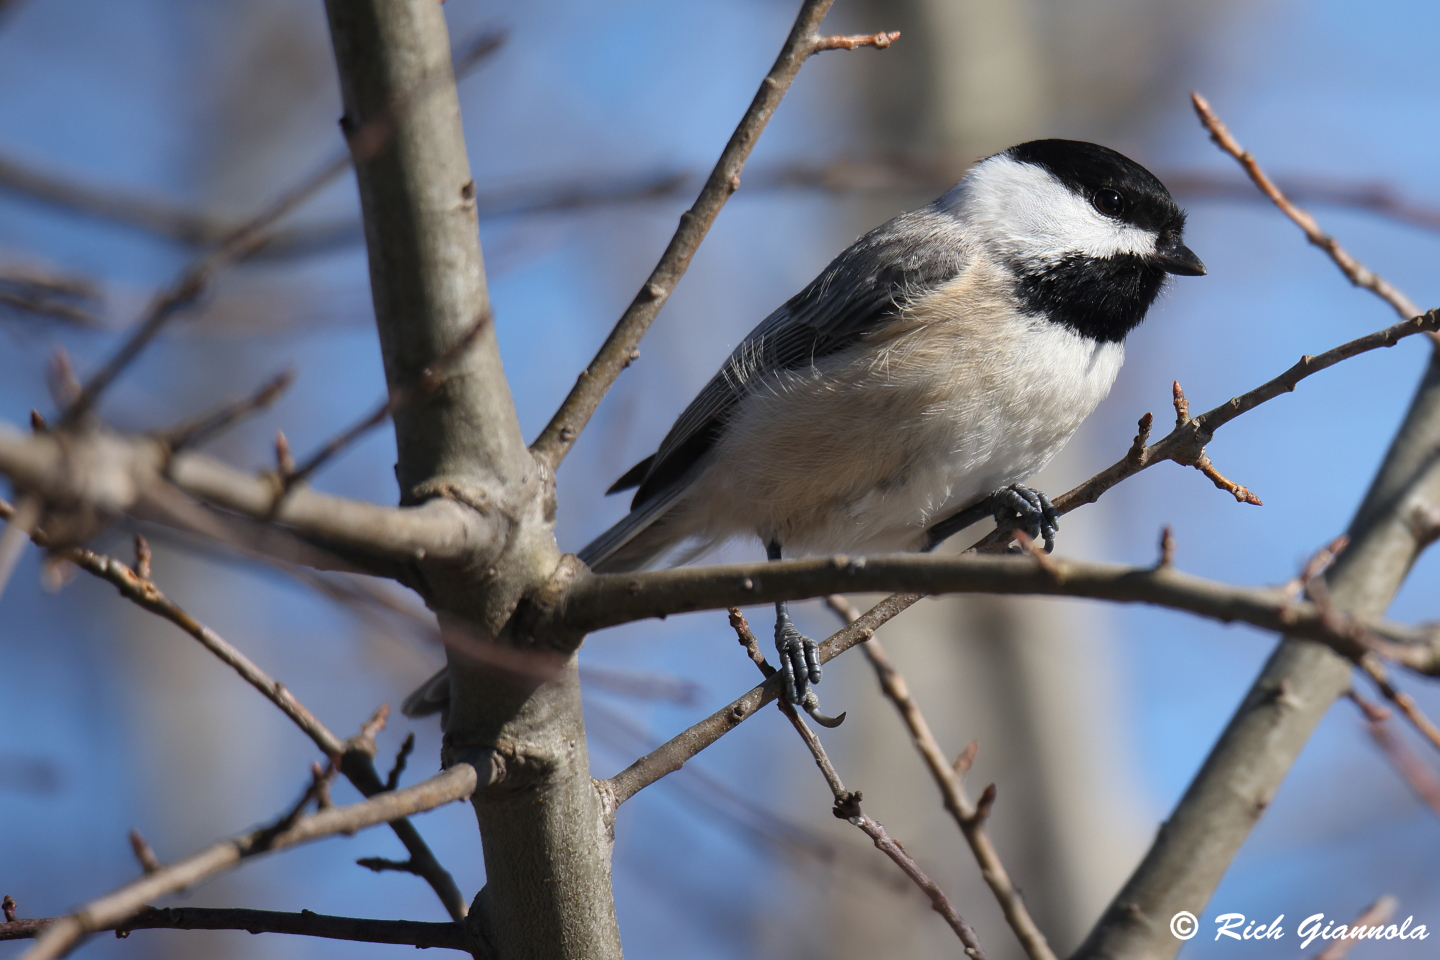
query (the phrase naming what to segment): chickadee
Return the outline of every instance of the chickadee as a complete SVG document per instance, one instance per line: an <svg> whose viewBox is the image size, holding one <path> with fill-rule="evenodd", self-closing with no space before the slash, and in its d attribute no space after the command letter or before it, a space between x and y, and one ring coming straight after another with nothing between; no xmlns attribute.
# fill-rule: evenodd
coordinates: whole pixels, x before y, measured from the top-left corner
<svg viewBox="0 0 1440 960"><path fill-rule="evenodd" d="M1053 139L1024 143L976 163L955 187L925 207L897 216L854 242L805 288L758 324L680 416L655 453L624 474L608 492L637 488L630 513L578 553L597 572L626 572L653 564L685 541L693 544L678 563L739 534L759 536L772 560L785 554L930 550L943 539L987 515L1053 545L1057 517L1047 497L1020 484L1051 460L1110 389L1123 360L1123 338L1140 323L1170 274L1203 276L1206 267L1181 241L1185 217L1161 181L1135 162L1101 145ZM808 686L821 678L815 642L799 634L780 601L775 634L786 700L815 705Z"/></svg>

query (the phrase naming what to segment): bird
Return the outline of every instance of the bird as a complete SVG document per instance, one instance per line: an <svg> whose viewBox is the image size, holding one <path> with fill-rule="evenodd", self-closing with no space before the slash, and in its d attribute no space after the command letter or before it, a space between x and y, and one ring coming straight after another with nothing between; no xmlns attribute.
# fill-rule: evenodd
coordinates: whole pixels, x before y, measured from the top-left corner
<svg viewBox="0 0 1440 960"><path fill-rule="evenodd" d="M1171 276L1204 276L1207 268L1183 242L1185 215L1158 177L1111 148L1077 140L1045 139L1022 143L978 161L942 197L874 228L841 252L816 278L754 327L680 415L654 452L621 476L607 493L635 490L629 513L576 554L595 572L630 572L665 562L684 563L735 537L757 537L773 561L788 555L925 551L987 515L1052 547L1059 520L1047 496L1023 484L1056 455L1110 390L1122 364L1125 338L1144 318ZM796 630L783 600L776 605L775 637L784 699L813 708L821 674L816 643Z"/></svg>

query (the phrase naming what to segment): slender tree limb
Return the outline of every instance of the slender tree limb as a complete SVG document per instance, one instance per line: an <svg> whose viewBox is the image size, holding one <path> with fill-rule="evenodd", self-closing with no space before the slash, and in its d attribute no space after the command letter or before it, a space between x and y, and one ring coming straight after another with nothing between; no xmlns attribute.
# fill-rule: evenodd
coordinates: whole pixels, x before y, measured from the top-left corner
<svg viewBox="0 0 1440 960"><path fill-rule="evenodd" d="M348 157L341 155L328 162L278 197L249 220L241 224L220 240L216 247L186 268L173 283L154 298L140 323L116 350L111 357L84 385L80 394L60 418L60 427L72 426L92 408L99 396L181 310L193 304L202 294L218 272L253 255L268 241L268 228L309 199L345 171L349 164Z"/></svg>
<svg viewBox="0 0 1440 960"><path fill-rule="evenodd" d="M257 412L266 409L288 389L295 379L294 370L286 369L264 384L252 395L223 404L213 411L197 419L179 424L157 434L174 453L186 447L197 446L232 427L237 423Z"/></svg>
<svg viewBox="0 0 1440 960"><path fill-rule="evenodd" d="M1181 909L1196 912L1208 901L1235 854L1271 800L1317 723L1332 703L1352 687L1352 662L1327 647L1291 635L1276 648L1145 857L1071 960L1107 960L1114 957L1171 957L1181 944L1168 931L1168 919ZM1408 412L1348 530L1349 544L1325 577L1336 609L1359 621L1382 614L1426 543L1413 521L1414 511L1440 508L1440 360L1433 355Z"/></svg>
<svg viewBox="0 0 1440 960"><path fill-rule="evenodd" d="M0 288L0 306L8 310L57 320L77 328L94 330L103 328L105 324L100 316L65 299L36 292L19 292Z"/></svg>
<svg viewBox="0 0 1440 960"><path fill-rule="evenodd" d="M477 948L467 936L463 923L372 919L332 916L303 911L297 913L233 908L161 908L145 907L139 913L111 927L122 937L139 929L241 930L251 933L280 933L363 942L407 945L419 948L443 948L469 952ZM57 922L57 917L0 923L0 940L36 937Z"/></svg>
<svg viewBox="0 0 1440 960"><path fill-rule="evenodd" d="M1359 638L1372 635L1386 644L1378 649L1419 673L1435 672L1439 638L1434 627L1412 627L1379 620L1361 620L1362 634L1321 611L1313 602L1295 599L1286 589L1235 586L1183 573L1171 567L1141 568L1047 557L1044 565L1028 556L896 554L865 558L832 557L680 568L619 574L589 574L577 578L562 616L573 629L591 631L635 620L698 610L822 597L832 593L909 590L923 594L976 593L1069 596L1163 606L1227 622L1243 622L1265 629L1314 640L1356 658L1376 648Z"/></svg>
<svg viewBox="0 0 1440 960"><path fill-rule="evenodd" d="M612 778L600 782L602 792L608 799L608 818L612 823L618 807L641 790L682 767L685 763L778 697L779 681L771 678L640 758ZM918 593L891 597L877 605L855 622L837 632L819 645L818 656L822 664L872 636L877 628L922 598Z"/></svg>
<svg viewBox="0 0 1440 960"><path fill-rule="evenodd" d="M894 666L879 639L874 636L859 646L875 672L883 693L896 707L915 747L940 792L944 806L959 827L979 866L983 878L992 891L1008 923L1030 960L1056 960L1056 955L1029 912L1022 895L1013 882L985 826L985 819L970 800L963 783L963 774L948 760L901 674ZM827 604L849 624L864 615L842 595L827 596Z"/></svg>
<svg viewBox="0 0 1440 960"><path fill-rule="evenodd" d="M133 509L147 493L171 483L180 491L203 502L259 520L271 520L320 545L333 545L364 555L407 563L423 558L441 561L493 562L501 548L501 518L489 517L454 499L439 497L415 506L393 508L321 493L307 487L295 489L276 506L277 485L274 478L246 474L202 454L186 451L170 457L164 444L156 439L99 432L27 435L0 424L0 472L10 477L18 491L33 491L45 499L47 516L76 511L112 518Z"/></svg>
<svg viewBox="0 0 1440 960"><path fill-rule="evenodd" d="M1440 776L1401 740L1389 724L1392 714L1390 710L1366 700L1352 689L1348 695L1365 716L1371 736L1404 782L1430 810L1440 817Z"/></svg>
<svg viewBox="0 0 1440 960"><path fill-rule="evenodd" d="M802 738L826 780L834 798L833 814L838 818L847 820L867 835L878 849L891 859L926 895L935 911L942 917L961 941L964 953L973 960L986 960L986 956L973 929L958 913L938 885L928 877L900 843L889 836L883 825L863 813L860 806L862 795L859 791L847 791L817 735L812 731L792 705L780 700L777 704Z"/></svg>
<svg viewBox="0 0 1440 960"><path fill-rule="evenodd" d="M1157 463L1169 460L1186 465L1198 466L1205 454L1205 448L1218 429L1236 418L1268 401L1291 391L1303 380L1346 359L1380 348L1393 346L1403 338L1419 333L1440 331L1440 311L1433 311L1393 325L1314 356L1307 355L1279 376L1196 417L1184 416L1171 433L1152 444L1146 445L1151 419L1148 413L1141 423L1141 430L1131 451L1115 464L1054 500L1057 512L1063 514L1097 500L1105 492L1122 481ZM1176 383L1177 402L1185 399Z"/></svg>
<svg viewBox="0 0 1440 960"><path fill-rule="evenodd" d="M834 0L805 0L781 51L718 160L693 206L681 217L681 223L653 271L571 391L532 446L532 451L553 472L563 459L622 370L633 360L641 339L673 291L727 200L740 187L740 175L747 158L805 61L821 50L862 46L887 47L898 35L882 33L866 38L820 36L817 30Z"/></svg>
<svg viewBox="0 0 1440 960"><path fill-rule="evenodd" d="M60 209L93 217L192 246L209 246L234 229L234 224L169 202L54 176L16 158L0 155L0 188ZM951 187L969 163L969 158L894 155L867 159L841 157L818 163L807 159L752 167L746 178L746 191L810 189L836 194L912 193L935 194ZM476 210L480 220L568 212L598 207L673 199L695 191L703 181L703 171L672 169L600 180L590 175L580 180L536 182L476 193ZM1278 190L1293 201L1310 202L1359 210L1391 221L1431 231L1440 231L1440 210L1406 196L1390 184L1301 173L1274 178ZM364 233L360 219L343 218L276 230L254 259L292 258L329 252L363 243ZM1178 197L1266 202L1249 181L1198 170L1159 170L1159 179ZM457 75L466 72L457 60Z"/></svg>
<svg viewBox="0 0 1440 960"><path fill-rule="evenodd" d="M190 886L210 876L232 869L247 859L341 833L348 834L469 797L482 780L473 766L461 763L415 786L343 807L337 807L297 818L283 829L263 828L228 838L85 904L75 914L57 919L39 935L35 944L20 960L50 960L64 955L90 933L116 927L145 907L149 901Z"/></svg>
<svg viewBox="0 0 1440 960"><path fill-rule="evenodd" d="M346 776L366 798L396 789L408 750L403 748L388 779L382 783L374 766L375 736L384 725L389 707L382 707L358 735L342 741L301 704L288 689L268 675L237 649L165 597L149 576L149 551L142 537L137 536L138 568L134 571L116 559L79 547L61 550L60 557L115 586L123 597L175 624L202 644L286 714ZM415 827L403 818L390 825L410 854L410 871L425 880L434 890L453 919L464 919L468 908L451 874L440 864ZM148 861L142 850L143 839L132 832L132 841L139 859L149 873L157 865L151 850ZM413 735L405 742L413 748ZM0 515L7 506L0 502Z"/></svg>
<svg viewBox="0 0 1440 960"><path fill-rule="evenodd" d="M1205 98L1197 93L1191 93L1192 104L1202 124L1219 147L1237 160L1258 189L1304 232L1309 242L1323 249L1345 276L1355 285L1371 291L1384 300L1404 319L1416 317L1422 312L1407 296L1354 258L1331 236L1323 232L1314 217L1291 202L1265 173L1252 154L1241 146L1227 127L1214 112Z"/></svg>
<svg viewBox="0 0 1440 960"><path fill-rule="evenodd" d="M283 685L269 676L240 651L167 598L154 582L114 558L83 548L71 548L59 554L82 569L113 584L122 596L144 609L171 622L194 638L276 706L309 737L326 756L336 759L346 750L346 743L327 728Z"/></svg>
<svg viewBox="0 0 1440 960"><path fill-rule="evenodd" d="M327 442L302 464L282 472L284 490L288 492L294 485L305 481L333 457L391 417L399 408L420 396L436 389L442 384L445 373L459 360L480 334L493 320L488 306L472 323L470 327L445 353L423 369L417 379L396 390L374 410Z"/></svg>

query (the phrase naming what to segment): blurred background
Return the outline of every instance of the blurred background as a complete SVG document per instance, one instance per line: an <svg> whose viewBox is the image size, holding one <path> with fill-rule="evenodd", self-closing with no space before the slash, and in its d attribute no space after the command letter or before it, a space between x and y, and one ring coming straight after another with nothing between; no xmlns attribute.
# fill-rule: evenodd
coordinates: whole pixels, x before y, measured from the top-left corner
<svg viewBox="0 0 1440 960"><path fill-rule="evenodd" d="M1268 2L1103 0L840 0L826 25L835 32L903 31L891 49L822 54L805 67L689 273L560 474L559 543L573 551L625 512L601 491L644 454L741 337L862 231L941 192L972 161L1026 139L1053 135L1105 142L1152 168L1190 211L1189 242L1211 275L1177 282L1134 336L1116 389L1037 484L1054 496L1122 456L1144 411L1167 423L1172 379L1204 410L1271 377L1296 360L1393 322L1388 306L1353 287L1272 208L1256 199L1195 123L1185 94L1198 88L1274 175L1308 189L1313 212L1357 255L1426 307L1438 302L1437 92L1431 64L1440 8L1413 0ZM83 375L99 363L153 295L201 251L206 230L244 218L341 149L338 94L319 0L0 0L0 418L21 426L33 407L52 415L46 370L59 346ZM525 433L536 434L647 274L779 48L796 9L792 0L560 0L522 5L448 0L454 46L501 28L507 41L460 82L497 327ZM971 599L923 602L880 632L948 752L980 741L970 789L998 785L992 831L1010 870L1057 950L1072 949L1137 861L1275 642L1272 636L1157 610L1058 601ZM51 916L136 875L126 833L137 827L165 861L273 815L300 795L315 749L280 713L183 634L83 575L73 581L30 549L0 603L0 886L27 916ZM954 938L918 892L850 826L831 817L825 785L779 712L768 710L626 806L618 822L614 882L629 957L953 957ZM109 393L101 413L124 430L160 429L245 393L288 366L298 380L272 409L209 444L209 452L243 468L266 468L277 428L303 457L378 401L383 393L352 179L344 177L291 217L270 249L228 274ZM1058 550L1069 556L1151 564L1162 524L1174 526L1180 568L1241 583L1279 583L1345 527L1408 402L1428 349L1418 339L1347 362L1225 428L1209 450L1220 469L1266 501L1243 507L1192 470L1160 464L1065 520ZM1297 940L1214 944L1205 933L1219 912L1293 925L1314 912L1346 922L1383 892L1400 897L1400 913L1440 931L1440 825L1375 747L1355 709L1343 702L1329 714L1235 863L1182 957L1294 955ZM98 544L124 556L137 528L153 539L160 587L284 682L342 736L443 662L423 608L389 584L313 577L157 527L121 524ZM604 777L754 684L754 672L719 613L600 632L582 651L594 773ZM823 702L851 719L825 738L845 780L945 889L996 960L1020 956L965 846L865 662L855 653L828 667ZM354 867L356 857L402 855L394 836L377 830L300 849L216 879L170 902L440 920L444 911L420 879ZM405 948L239 933L144 931L125 941L100 936L83 949L95 957L383 957ZM314 479L329 492L395 502L389 428L373 433ZM452 804L417 823L469 896L485 881L471 810ZM1434 617L1440 566L1432 553L1418 564L1390 614L1401 621ZM380 768L410 730L420 739L407 781L437 768L438 725L396 718L381 737ZM1427 957L1428 943L1362 943L1355 957ZM1332 201L1347 194L1401 200L1406 218ZM815 603L800 607L801 629L826 636L835 617ZM1401 682L1435 713L1440 695L1409 677ZM758 546L738 543L722 556L758 559Z"/></svg>

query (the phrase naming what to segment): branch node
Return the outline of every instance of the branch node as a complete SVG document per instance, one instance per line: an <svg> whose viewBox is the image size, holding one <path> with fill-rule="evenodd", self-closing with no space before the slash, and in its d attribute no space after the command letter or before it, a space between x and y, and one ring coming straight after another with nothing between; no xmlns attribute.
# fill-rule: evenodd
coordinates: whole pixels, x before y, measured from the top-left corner
<svg viewBox="0 0 1440 960"><path fill-rule="evenodd" d="M900 31L881 31L871 35L829 35L817 37L814 42L813 51L818 52L841 49L850 51L860 47L873 47L877 49L885 49L901 37Z"/></svg>
<svg viewBox="0 0 1440 960"><path fill-rule="evenodd" d="M1171 525L1167 524L1162 527L1159 546L1159 556L1155 570L1172 569L1176 545Z"/></svg>
<svg viewBox="0 0 1440 960"><path fill-rule="evenodd" d="M843 795L836 797L832 810L833 815L838 819L854 822L862 816L861 803L863 796L862 791L847 791Z"/></svg>
<svg viewBox="0 0 1440 960"><path fill-rule="evenodd" d="M3 910L3 915L6 922L15 922L16 918L17 903L10 894L6 894L0 902L0 910Z"/></svg>
<svg viewBox="0 0 1440 960"><path fill-rule="evenodd" d="M1154 420L1153 412L1147 412L1138 421L1138 432L1133 441L1132 445L1125 458L1127 462L1135 466L1143 465L1145 461L1145 455Z"/></svg>
<svg viewBox="0 0 1440 960"><path fill-rule="evenodd" d="M129 834L129 840L135 856L144 873L148 875L154 873L162 868L162 864L150 845L136 829L130 829Z"/></svg>
<svg viewBox="0 0 1440 960"><path fill-rule="evenodd" d="M971 819L972 823L977 826L983 825L990 815L997 793L996 785L992 783L986 787L977 801L974 813Z"/></svg>
<svg viewBox="0 0 1440 960"><path fill-rule="evenodd" d="M139 579L147 584L152 581L151 570L152 552L145 537L137 532L134 538L135 562L134 572Z"/></svg>
<svg viewBox="0 0 1440 960"><path fill-rule="evenodd" d="M1190 415L1189 402L1177 380L1172 382L1173 405L1176 412L1176 427L1181 428L1190 422Z"/></svg>
<svg viewBox="0 0 1440 960"><path fill-rule="evenodd" d="M374 738L385 728L390 710L389 703L382 703L362 727L360 731L346 742L346 750L356 750L373 759L379 749Z"/></svg>
<svg viewBox="0 0 1440 960"><path fill-rule="evenodd" d="M276 462L276 472L281 484L282 489L288 489L295 474L295 463L290 444L283 430L277 430L274 442L274 446Z"/></svg>
<svg viewBox="0 0 1440 960"><path fill-rule="evenodd" d="M385 791L392 791L398 788L400 778L406 768L408 757L415 747L415 735L413 731L408 733L397 754L395 760L386 780Z"/></svg>
<svg viewBox="0 0 1440 960"><path fill-rule="evenodd" d="M972 740L956 758L951 767L957 776L962 777L971 769L979 748L978 740Z"/></svg>
<svg viewBox="0 0 1440 960"><path fill-rule="evenodd" d="M30 410L30 425L34 433L43 433L48 431L48 427L44 418L37 409Z"/></svg>

